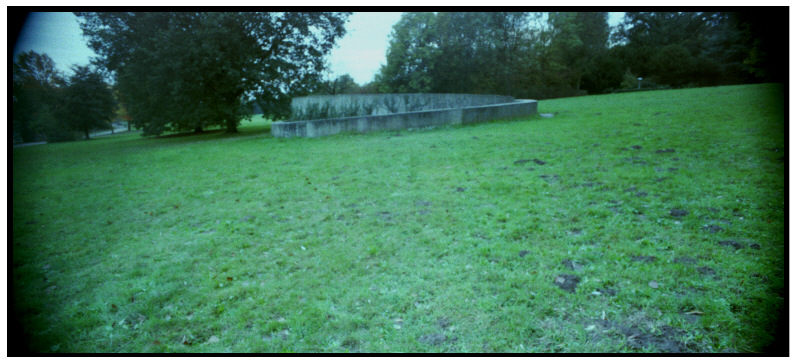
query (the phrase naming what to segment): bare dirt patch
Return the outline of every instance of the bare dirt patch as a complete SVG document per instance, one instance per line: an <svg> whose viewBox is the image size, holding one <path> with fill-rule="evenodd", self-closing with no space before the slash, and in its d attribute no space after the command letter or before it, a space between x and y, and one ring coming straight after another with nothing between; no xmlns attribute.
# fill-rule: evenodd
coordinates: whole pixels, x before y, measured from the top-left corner
<svg viewBox="0 0 796 364"><path fill-rule="evenodd" d="M674 263L686 264L687 265L694 264L698 262L698 260L690 257L678 257L673 260Z"/></svg>
<svg viewBox="0 0 796 364"><path fill-rule="evenodd" d="M574 293L576 287L580 282L581 279L578 276L569 274L564 274L556 277L553 283L562 289L571 293Z"/></svg>
<svg viewBox="0 0 796 364"><path fill-rule="evenodd" d="M582 271L583 269L583 265L568 259L564 260L561 264L568 268L575 271Z"/></svg>
<svg viewBox="0 0 796 364"><path fill-rule="evenodd" d="M625 160L623 161L629 162L633 165L637 165L644 166L648 164L648 162L644 160L640 157L636 156L632 157L623 159Z"/></svg>
<svg viewBox="0 0 796 364"><path fill-rule="evenodd" d="M378 212L377 214L382 220L387 221L391 221L393 217L393 213L392 213L388 211L384 211L382 212Z"/></svg>
<svg viewBox="0 0 796 364"><path fill-rule="evenodd" d="M615 296L617 292L617 290L609 288L600 288L595 290L599 293L602 295L613 296Z"/></svg>
<svg viewBox="0 0 796 364"><path fill-rule="evenodd" d="M418 338L418 341L425 344L436 346L440 345L446 342L452 343L456 342L458 338L454 337L449 337L443 334L437 333L432 334L428 334Z"/></svg>
<svg viewBox="0 0 796 364"><path fill-rule="evenodd" d="M737 250L744 248L743 244L740 243L732 240L729 240L725 241L720 241L719 240L718 245L723 246L727 246L732 247Z"/></svg>
<svg viewBox="0 0 796 364"><path fill-rule="evenodd" d="M540 178L544 179L546 182L551 183L559 182L560 180L560 176L558 175L540 175Z"/></svg>
<svg viewBox="0 0 796 364"><path fill-rule="evenodd" d="M596 331L604 333L608 333L608 335L621 340L628 347L632 349L639 350L650 348L657 352L666 353L685 353L694 352L694 350L688 347L680 338L685 335L686 331L664 324L659 326L653 321L643 315L635 314L620 322L608 320L596 320L594 327L601 329Z"/></svg>
<svg viewBox="0 0 796 364"><path fill-rule="evenodd" d="M631 258L634 261L645 263L650 263L655 262L658 258L654 256L635 256Z"/></svg>
<svg viewBox="0 0 796 364"><path fill-rule="evenodd" d="M518 165L520 165L525 164L529 162L533 162L539 165L544 165L547 163L546 162L535 158L533 159L521 159L513 162L513 164Z"/></svg>
<svg viewBox="0 0 796 364"><path fill-rule="evenodd" d="M645 332L634 326L627 328L622 328L622 333L625 337L628 346L635 349L641 349L652 346L661 352L670 353L683 353L691 351L677 338L684 333L684 330L677 329L668 325L661 325L659 333L654 334Z"/></svg>
<svg viewBox="0 0 796 364"><path fill-rule="evenodd" d="M706 277L711 277L715 279L717 278L717 272L712 268L705 266L703 266L696 269L702 275Z"/></svg>
<svg viewBox="0 0 796 364"><path fill-rule="evenodd" d="M583 234L583 230L578 228L574 228L574 229L569 230L569 233L575 236L579 236Z"/></svg>
<svg viewBox="0 0 796 364"><path fill-rule="evenodd" d="M674 217L683 217L689 214L690 213L686 210L680 209L673 209L671 210L670 210L669 214Z"/></svg>

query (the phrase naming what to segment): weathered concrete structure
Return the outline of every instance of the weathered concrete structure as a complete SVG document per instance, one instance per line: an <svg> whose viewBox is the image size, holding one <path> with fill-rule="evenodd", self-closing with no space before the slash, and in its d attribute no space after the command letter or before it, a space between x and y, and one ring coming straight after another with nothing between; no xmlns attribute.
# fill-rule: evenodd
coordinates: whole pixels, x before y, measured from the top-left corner
<svg viewBox="0 0 796 364"><path fill-rule="evenodd" d="M454 94L384 94L380 95L356 95L316 96L293 99L292 108L295 121L276 122L271 125L272 133L275 137L317 137L346 132L364 133L382 130L396 130L482 122L487 121L531 116L537 114L537 102L533 100L516 100L511 96Z"/></svg>

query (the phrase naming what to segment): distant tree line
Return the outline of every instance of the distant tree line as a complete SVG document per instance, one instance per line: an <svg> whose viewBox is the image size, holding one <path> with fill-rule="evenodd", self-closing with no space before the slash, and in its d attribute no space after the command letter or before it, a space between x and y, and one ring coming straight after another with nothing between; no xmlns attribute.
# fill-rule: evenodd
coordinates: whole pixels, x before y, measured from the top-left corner
<svg viewBox="0 0 796 364"><path fill-rule="evenodd" d="M627 12L622 23L612 30L608 23L608 12L563 12L541 13L505 12L495 13L405 13L393 28L386 60L370 86L384 93L419 92L505 94L521 98L540 99L611 92L638 87L637 77L643 77L642 88L709 86L761 82L782 82L787 76L787 44L781 40L787 38L787 14L780 9L761 13L758 9L752 12Z"/></svg>
<svg viewBox="0 0 796 364"><path fill-rule="evenodd" d="M144 131L143 135L157 135L171 131L198 131L216 125L234 133L241 120L258 111L275 120L289 117L291 98L311 94L380 93L411 93L420 92L494 94L539 99L614 92L639 88L637 77L642 77L641 89L691 87L766 82L784 82L787 78L787 11L776 8L764 11L720 12L627 12L622 23L611 29L606 12L467 12L405 13L393 28L385 62L371 83L359 86L349 74L333 77L327 73L326 57L337 40L345 34L344 25L351 13L202 13L198 12L158 13L77 13L90 46L99 56L91 67L75 67L75 74L67 78L57 72L50 57L30 52L19 55L13 65L13 132L24 142L40 139L67 140L89 135L91 129L107 127L111 118L123 118Z"/></svg>
<svg viewBox="0 0 796 364"><path fill-rule="evenodd" d="M66 78L56 69L55 64L49 56L31 51L19 54L17 61L12 64L12 110L13 134L22 142L30 142L43 140L52 141L60 141L73 140L83 136L88 140L90 131L96 128L108 128L117 111L117 103L111 88L105 80L103 74L96 69L86 66L73 66L74 74Z"/></svg>
<svg viewBox="0 0 796 364"><path fill-rule="evenodd" d="M329 73L316 79L308 89L310 95L328 95L351 94L374 94L379 93L377 85L373 82L362 85L357 84L350 74L345 74L340 76L334 77Z"/></svg>

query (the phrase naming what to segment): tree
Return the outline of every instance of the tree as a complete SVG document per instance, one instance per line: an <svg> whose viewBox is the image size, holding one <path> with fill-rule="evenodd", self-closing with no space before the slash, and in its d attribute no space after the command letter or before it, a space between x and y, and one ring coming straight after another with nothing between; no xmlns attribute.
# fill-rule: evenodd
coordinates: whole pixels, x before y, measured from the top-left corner
<svg viewBox="0 0 796 364"><path fill-rule="evenodd" d="M494 69L495 85L490 93L498 93L506 95L515 95L514 81L521 72L522 66L532 62L529 58L533 41L531 25L532 15L528 13L518 12L495 12L489 14L490 34L489 41L491 51L487 51L485 55L492 55L491 62Z"/></svg>
<svg viewBox="0 0 796 364"><path fill-rule="evenodd" d="M123 120L127 123L128 129L126 130L131 131L132 129L131 118L127 109L125 101L122 97L117 86L114 84L113 90L114 96L117 101L117 106L116 113L114 119L117 120Z"/></svg>
<svg viewBox="0 0 796 364"><path fill-rule="evenodd" d="M329 78L319 83L318 90L313 94L326 95L351 94L358 93L360 87L349 74L345 74L334 79Z"/></svg>
<svg viewBox="0 0 796 364"><path fill-rule="evenodd" d="M358 89L358 93L361 94L378 94L379 92L379 86L374 80L370 82L363 85Z"/></svg>
<svg viewBox="0 0 796 364"><path fill-rule="evenodd" d="M468 93L486 93L495 88L495 84L498 80L494 72L503 75L499 67L490 67L494 52L493 43L490 38L490 14L475 12L451 12L447 13L438 13L435 28L437 51L436 66L433 70L434 80L433 92Z"/></svg>
<svg viewBox="0 0 796 364"><path fill-rule="evenodd" d="M158 135L166 131L197 130L212 126L223 126L229 132L236 132L241 118L251 117L251 108L246 105L250 99L255 99L267 116L277 119L289 116L290 98L311 92L312 81L318 79L325 66L325 58L338 38L345 33L344 24L351 13L76 13L84 20L80 27L89 40L89 45L99 56L97 64L114 73L123 99L136 126L144 129L144 135Z"/></svg>
<svg viewBox="0 0 796 364"><path fill-rule="evenodd" d="M583 79L594 67L594 61L607 50L607 42L609 34L608 14L604 12L579 12L577 13L549 13L549 20L553 33L551 44L551 57L553 62L557 63L562 75L574 89L580 91Z"/></svg>
<svg viewBox="0 0 796 364"><path fill-rule="evenodd" d="M431 13L404 13L394 26L390 36L390 43L386 54L387 64L381 66L375 80L380 86L379 90L384 93L430 92L432 86L432 78L431 73L434 69L435 56L439 51L434 44L434 27L435 15Z"/></svg>
<svg viewBox="0 0 796 364"><path fill-rule="evenodd" d="M65 125L74 130L80 131L89 139L89 132L95 128L105 127L110 120L115 116L116 104L113 93L109 85L104 81L101 73L86 66L77 66L72 69L76 73L70 77L68 86L63 90L62 97L63 107L58 117L65 121Z"/></svg>
<svg viewBox="0 0 796 364"><path fill-rule="evenodd" d="M55 69L55 64L49 56L31 51L19 54L17 60L12 67L12 99L13 129L18 133L23 142L31 142L37 140L37 135L48 130L52 125L52 113L55 106L56 94L59 88L63 86L64 82L62 75Z"/></svg>
<svg viewBox="0 0 796 364"><path fill-rule="evenodd" d="M775 34L781 33L788 20L769 14L702 12L629 12L608 41L612 31L603 12L569 13L442 13L406 13L394 27L391 35L386 64L382 66L374 81L382 92L433 92L506 94L521 98L548 98L607 92L623 86L623 74L643 77L648 86L664 84L676 87L699 86L744 82L776 81L788 74L785 65L787 47L778 46Z"/></svg>
<svg viewBox="0 0 796 364"><path fill-rule="evenodd" d="M719 67L713 66L721 76L721 83L768 82L782 82L787 75L787 56L788 48L781 43L781 34L787 34L787 13L772 9L771 11L761 12L716 13L712 18L713 30L706 41L704 56Z"/></svg>
<svg viewBox="0 0 796 364"><path fill-rule="evenodd" d="M722 13L706 12L627 12L617 34L617 40L621 40L626 51L621 52L624 56L623 62L636 74L659 83L669 84L675 86L683 86L688 84L705 85L715 84L715 69L721 66L706 56L710 39L720 32L723 17Z"/></svg>
<svg viewBox="0 0 796 364"><path fill-rule="evenodd" d="M656 82L663 84L679 87L693 82L693 76L696 72L696 60L686 48L679 44L670 44L659 49L655 54L650 57L650 64L649 69L653 76Z"/></svg>
<svg viewBox="0 0 796 364"><path fill-rule="evenodd" d="M387 64L382 66L375 80L382 92L492 93L513 93L512 84L524 61L523 52L527 50L527 34L530 30L530 18L527 13L502 13L442 12L438 13L405 13L393 29L387 54Z"/></svg>
<svg viewBox="0 0 796 364"><path fill-rule="evenodd" d="M597 94L609 92L614 89L618 88L623 79L623 65L611 49L598 53L592 61L589 68L587 69L580 86L590 94Z"/></svg>

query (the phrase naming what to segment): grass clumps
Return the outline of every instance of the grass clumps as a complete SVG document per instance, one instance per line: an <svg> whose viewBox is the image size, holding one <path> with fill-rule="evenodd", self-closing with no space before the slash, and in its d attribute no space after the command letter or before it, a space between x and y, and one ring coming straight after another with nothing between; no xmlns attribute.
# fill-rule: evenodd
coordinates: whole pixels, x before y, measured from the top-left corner
<svg viewBox="0 0 796 364"><path fill-rule="evenodd" d="M781 86L756 85L621 94L542 101L540 111L558 113L552 118L445 127L397 134L339 135L316 139L272 139L266 120L242 125L239 134L210 133L173 138L145 138L127 133L81 142L15 148L12 157L12 310L30 350L41 353L104 352L605 352L758 353L772 350L780 313L784 308L784 118Z"/></svg>

